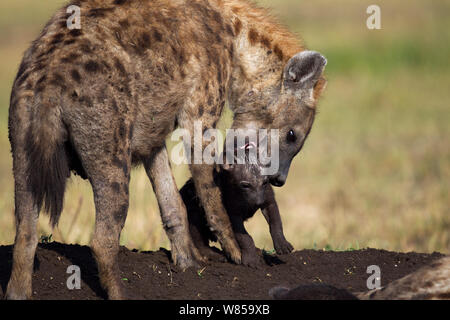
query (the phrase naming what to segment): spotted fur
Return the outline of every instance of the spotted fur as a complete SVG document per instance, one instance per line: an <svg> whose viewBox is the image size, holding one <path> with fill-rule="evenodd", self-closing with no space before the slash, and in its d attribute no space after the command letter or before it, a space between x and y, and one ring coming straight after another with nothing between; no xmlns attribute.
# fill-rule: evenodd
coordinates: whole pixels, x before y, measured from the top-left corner
<svg viewBox="0 0 450 320"><path fill-rule="evenodd" d="M81 29L68 30L66 23L69 16L65 6L56 12L24 55L12 90L9 115L9 134L13 156L17 229L12 272L7 292L9 298L31 297L31 279L34 251L37 243L36 222L41 207L49 211L53 225L57 224L62 209L65 185L70 171L90 180L93 189L96 212L96 225L91 245L98 264L100 279L110 298L124 298L117 258L119 236L125 221L128 204L128 185L132 165L143 163L156 193L164 226L172 245L172 259L184 269L202 260L188 233L186 213L171 172L164 143L166 137L178 125L193 132L193 120L201 120L205 129L216 126L227 100L235 115L235 125L280 129L283 135L290 129L296 130L298 137L297 143L280 146L284 159L282 172L273 178L274 183L284 183L291 158L299 151L312 125L316 101L320 92L325 59L318 54L306 59L293 57L305 50L302 44L264 10L244 0L74 0L70 3L81 7ZM191 169L197 192L205 209L208 223L231 260L240 264L241 254L231 229L231 224L221 202L221 191L214 183L210 165L192 165ZM289 85L287 77L289 62L303 63L311 58L318 59L310 75L300 75L312 79L304 86Z"/></svg>

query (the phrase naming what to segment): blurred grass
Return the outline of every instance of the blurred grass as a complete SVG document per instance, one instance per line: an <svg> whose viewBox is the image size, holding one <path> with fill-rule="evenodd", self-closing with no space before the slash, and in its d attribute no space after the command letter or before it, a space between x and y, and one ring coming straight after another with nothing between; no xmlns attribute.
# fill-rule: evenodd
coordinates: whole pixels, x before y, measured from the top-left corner
<svg viewBox="0 0 450 320"><path fill-rule="evenodd" d="M286 186L276 190L286 236L297 249L310 248L340 249L372 247L403 251L449 252L450 206L449 198L450 164L449 60L450 54L450 1L427 1L413 0L377 1L382 11L382 30L367 30L365 23L367 17L365 10L373 1L350 0L339 2L328 0L305 1L296 0L258 1L271 8L281 20L302 37L309 48L322 52L328 58L327 75L329 85L320 106L320 113L304 149L294 162ZM0 159L0 244L12 243L14 239L13 198L13 184L7 132L7 117L11 85L24 51L56 8L64 1L4 0L0 4L0 145L3 151ZM128 247L148 250L169 246L160 221L157 205L149 182L142 168L132 172L129 215L120 242ZM41 216L39 226L40 235L53 234L53 240L75 243L87 244L91 238L94 220L94 208L89 183L73 177L67 191L64 211L58 230L50 230L47 217ZM267 225L260 214L247 224L258 246L270 250L272 246ZM173 167L178 185L182 186L188 175L186 167ZM229 113L224 118L222 128L229 124Z"/></svg>

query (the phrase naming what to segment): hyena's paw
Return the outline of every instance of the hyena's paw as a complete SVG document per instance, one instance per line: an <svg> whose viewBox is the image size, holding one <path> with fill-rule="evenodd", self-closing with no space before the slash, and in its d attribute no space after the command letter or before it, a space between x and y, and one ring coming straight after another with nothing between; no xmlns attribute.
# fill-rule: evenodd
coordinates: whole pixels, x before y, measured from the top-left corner
<svg viewBox="0 0 450 320"><path fill-rule="evenodd" d="M234 240L229 238L226 238L221 241L220 242L223 250L228 259L237 264L241 264L242 262L241 250L239 248L237 244Z"/></svg>
<svg viewBox="0 0 450 320"><path fill-rule="evenodd" d="M174 264L183 270L193 267L197 268L200 267L206 263L206 258L202 255L201 255L199 251L191 241L184 241L177 244L172 242L172 249L171 247L172 255L172 259Z"/></svg>
<svg viewBox="0 0 450 320"><path fill-rule="evenodd" d="M112 290L107 290L108 292L108 300L129 300L133 298L126 293L128 293L124 286L120 286L116 288L115 288Z"/></svg>
<svg viewBox="0 0 450 320"><path fill-rule="evenodd" d="M287 254L291 253L294 249L294 247L283 237L276 241L274 241L274 246L277 254L284 255L282 254Z"/></svg>
<svg viewBox="0 0 450 320"><path fill-rule="evenodd" d="M28 300L31 298L26 296L27 295L13 293L7 292L4 297L5 300Z"/></svg>
<svg viewBox="0 0 450 320"><path fill-rule="evenodd" d="M4 296L5 301L6 300L26 300L31 299L31 287L28 291L26 288L19 287L16 287L10 284L9 284L6 292Z"/></svg>

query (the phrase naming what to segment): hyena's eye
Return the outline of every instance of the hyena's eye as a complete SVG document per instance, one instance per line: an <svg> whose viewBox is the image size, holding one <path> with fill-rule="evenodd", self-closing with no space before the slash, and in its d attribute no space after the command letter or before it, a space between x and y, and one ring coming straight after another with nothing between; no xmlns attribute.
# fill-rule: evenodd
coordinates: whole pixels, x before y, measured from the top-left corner
<svg viewBox="0 0 450 320"><path fill-rule="evenodd" d="M290 130L287 134L287 138L286 138L288 142L295 142L297 138L295 132L292 130Z"/></svg>

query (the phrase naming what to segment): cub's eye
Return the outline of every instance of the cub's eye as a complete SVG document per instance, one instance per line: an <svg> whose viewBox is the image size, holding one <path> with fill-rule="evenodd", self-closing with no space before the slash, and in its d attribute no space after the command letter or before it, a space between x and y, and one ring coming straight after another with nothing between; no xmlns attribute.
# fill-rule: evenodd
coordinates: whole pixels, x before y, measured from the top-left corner
<svg viewBox="0 0 450 320"><path fill-rule="evenodd" d="M241 188L245 189L249 189L251 188L251 184L247 182L241 182L240 184Z"/></svg>
<svg viewBox="0 0 450 320"><path fill-rule="evenodd" d="M287 138L286 138L288 142L295 142L297 138L295 132L292 130L290 130L287 134Z"/></svg>

